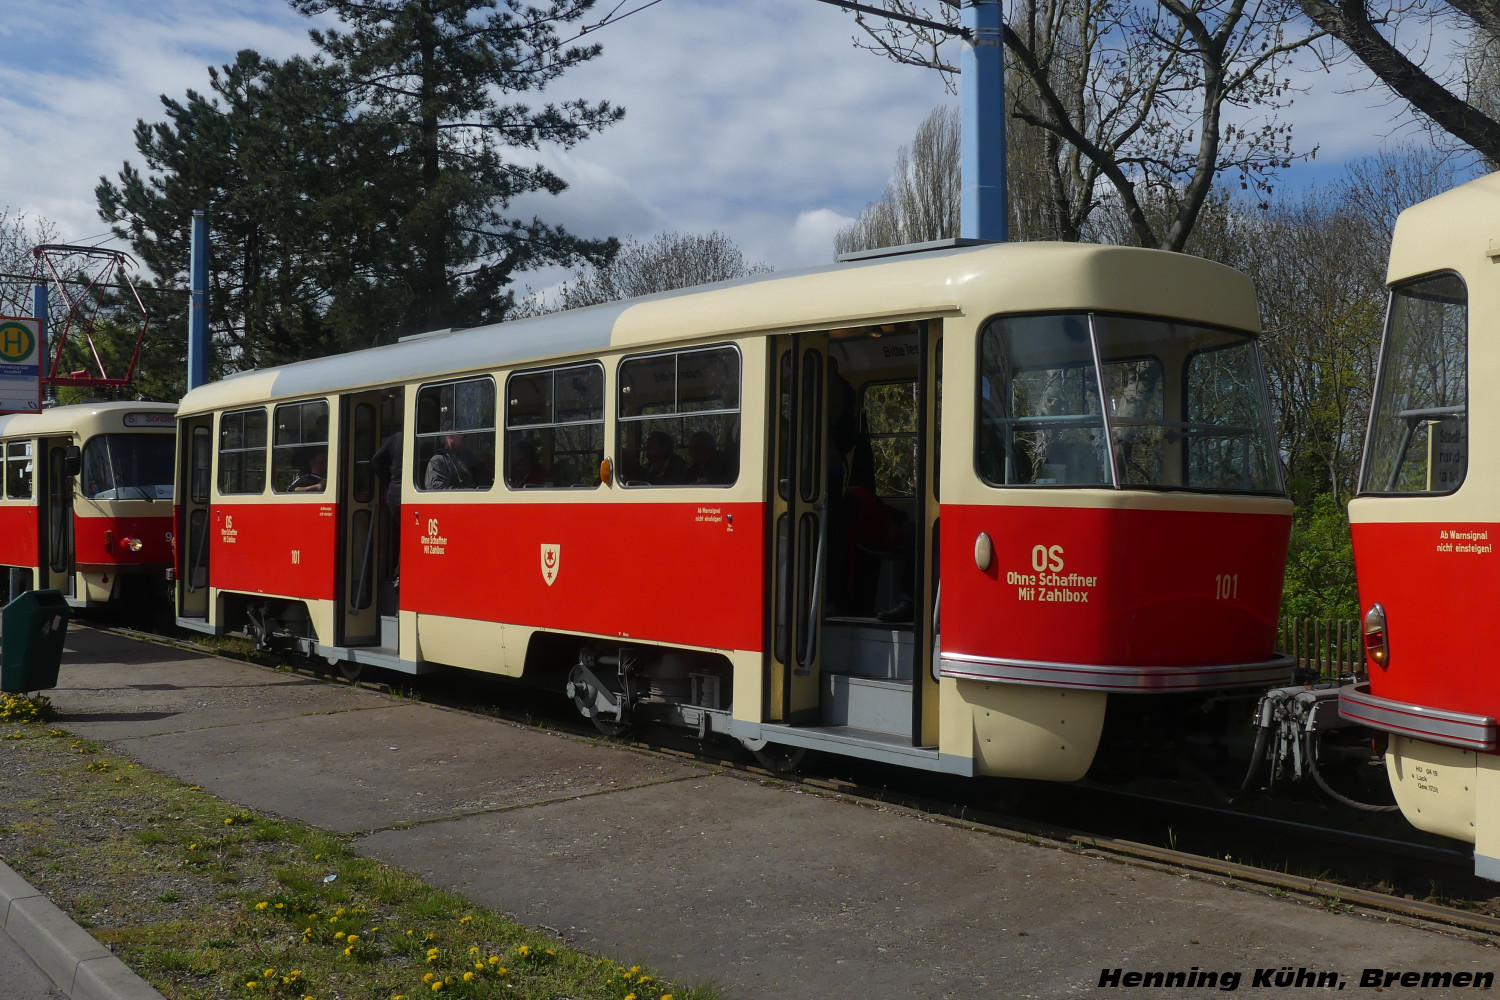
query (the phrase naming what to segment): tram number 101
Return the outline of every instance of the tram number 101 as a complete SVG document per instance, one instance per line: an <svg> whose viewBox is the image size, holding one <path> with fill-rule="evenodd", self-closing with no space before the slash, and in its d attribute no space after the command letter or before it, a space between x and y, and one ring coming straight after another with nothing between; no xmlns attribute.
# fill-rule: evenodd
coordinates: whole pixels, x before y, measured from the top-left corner
<svg viewBox="0 0 1500 1000"><path fill-rule="evenodd" d="M1220 574L1215 576L1216 599L1236 599L1238 595L1238 574Z"/></svg>

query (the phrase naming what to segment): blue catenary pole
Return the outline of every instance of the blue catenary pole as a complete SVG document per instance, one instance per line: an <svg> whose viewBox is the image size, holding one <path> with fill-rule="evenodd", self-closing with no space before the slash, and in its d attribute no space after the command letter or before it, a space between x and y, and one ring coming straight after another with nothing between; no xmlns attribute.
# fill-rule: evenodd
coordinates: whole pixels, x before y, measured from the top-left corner
<svg viewBox="0 0 1500 1000"><path fill-rule="evenodd" d="M961 126L961 205L960 234L962 238L1004 241L1009 237L1005 151L1005 104L1002 0L963 0L962 23L969 36L961 43L960 80Z"/></svg>
<svg viewBox="0 0 1500 1000"><path fill-rule="evenodd" d="M48 374L47 328L48 306L48 292L45 283L37 282L33 289L33 315L38 325L38 340L37 351L39 384L38 389L38 409L44 407L43 380Z"/></svg>
<svg viewBox="0 0 1500 1000"><path fill-rule="evenodd" d="M187 389L192 390L208 381L207 293L207 269L208 233L205 210L194 210L191 230L189 327L187 361Z"/></svg>

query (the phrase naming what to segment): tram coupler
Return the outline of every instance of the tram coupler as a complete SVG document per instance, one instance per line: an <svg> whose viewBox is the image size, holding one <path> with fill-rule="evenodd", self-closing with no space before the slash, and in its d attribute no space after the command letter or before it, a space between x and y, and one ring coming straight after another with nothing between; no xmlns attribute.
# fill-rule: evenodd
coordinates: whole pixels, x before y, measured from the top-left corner
<svg viewBox="0 0 1500 1000"><path fill-rule="evenodd" d="M1273 788L1278 777L1284 776L1295 782L1311 777L1318 764L1312 756L1316 751L1315 734L1353 725L1339 715L1338 707L1340 683L1324 682L1313 686L1300 685L1272 689L1262 696L1255 712L1256 742L1241 794L1248 790L1263 760L1269 759L1272 765L1267 787Z"/></svg>

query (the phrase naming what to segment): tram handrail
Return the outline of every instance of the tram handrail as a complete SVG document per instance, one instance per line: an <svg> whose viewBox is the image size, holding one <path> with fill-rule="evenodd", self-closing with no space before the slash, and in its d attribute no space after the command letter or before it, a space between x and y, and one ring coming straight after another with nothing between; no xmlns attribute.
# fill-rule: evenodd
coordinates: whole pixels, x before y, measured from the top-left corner
<svg viewBox="0 0 1500 1000"><path fill-rule="evenodd" d="M1408 450L1418 424L1422 422L1440 422L1443 417L1451 416L1466 415L1467 403L1442 406L1413 408L1397 411L1396 418L1404 422L1405 429L1387 480L1386 492L1394 492Z"/></svg>

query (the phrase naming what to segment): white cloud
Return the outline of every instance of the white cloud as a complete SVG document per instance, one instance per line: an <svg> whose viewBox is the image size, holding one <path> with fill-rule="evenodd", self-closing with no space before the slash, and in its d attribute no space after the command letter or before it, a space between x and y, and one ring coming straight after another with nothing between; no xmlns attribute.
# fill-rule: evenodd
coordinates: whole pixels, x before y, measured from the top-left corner
<svg viewBox="0 0 1500 1000"><path fill-rule="evenodd" d="M854 219L825 208L799 213L791 229L790 242L799 258L798 264L807 265L830 262L834 237L839 230L848 226Z"/></svg>

